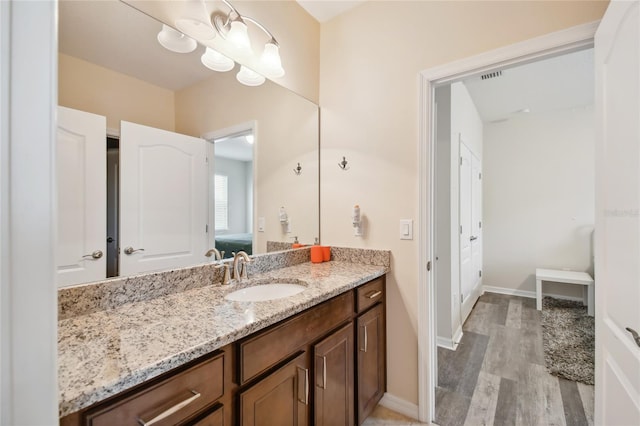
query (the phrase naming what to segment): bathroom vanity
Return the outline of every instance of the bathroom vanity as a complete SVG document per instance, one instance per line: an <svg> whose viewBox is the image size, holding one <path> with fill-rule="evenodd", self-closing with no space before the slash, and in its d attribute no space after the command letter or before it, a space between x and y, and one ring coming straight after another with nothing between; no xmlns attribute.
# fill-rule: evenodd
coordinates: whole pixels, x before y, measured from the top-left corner
<svg viewBox="0 0 640 426"><path fill-rule="evenodd" d="M252 275L248 281L230 286L208 285L150 299L131 302L107 309L65 314L59 323L60 383L61 392L60 411L62 426L128 424L189 425L343 425L361 424L385 392L385 277L390 265L376 265L336 260L318 265L307 262ZM301 293L289 297L262 302L228 301L225 296L241 287L261 285L275 281L294 281L306 287ZM263 259L285 254L270 254L256 258L258 265L273 264ZM308 255L308 249L289 253ZM95 292L87 298L95 299Z"/></svg>

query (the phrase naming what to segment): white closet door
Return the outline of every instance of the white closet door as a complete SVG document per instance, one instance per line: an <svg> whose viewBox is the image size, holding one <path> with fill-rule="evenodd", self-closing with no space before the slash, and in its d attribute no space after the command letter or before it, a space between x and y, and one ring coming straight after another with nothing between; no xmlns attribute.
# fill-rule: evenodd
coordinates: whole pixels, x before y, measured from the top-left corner
<svg viewBox="0 0 640 426"><path fill-rule="evenodd" d="M106 273L106 117L64 107L58 107L56 159L57 178L58 238L56 250L56 268L58 287L105 279Z"/></svg>
<svg viewBox="0 0 640 426"><path fill-rule="evenodd" d="M627 328L640 332L640 85L640 1L611 1L596 33L595 45L597 129L596 146L596 241L595 296L596 340L595 410L594 423L600 425L640 425L640 342L635 341Z"/></svg>
<svg viewBox="0 0 640 426"><path fill-rule="evenodd" d="M120 153L121 188L120 193L120 274L124 275L162 269L182 267L204 262L207 243L208 188L207 179L206 142L201 139L122 121L121 126Z"/></svg>

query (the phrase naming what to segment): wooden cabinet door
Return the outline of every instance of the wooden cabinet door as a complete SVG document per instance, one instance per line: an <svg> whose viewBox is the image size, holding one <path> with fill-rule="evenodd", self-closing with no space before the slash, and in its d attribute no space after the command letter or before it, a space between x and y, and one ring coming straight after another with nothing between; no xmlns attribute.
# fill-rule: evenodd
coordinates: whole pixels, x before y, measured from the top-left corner
<svg viewBox="0 0 640 426"><path fill-rule="evenodd" d="M354 377L353 322L349 323L314 346L315 376L314 416L315 420L314 425L319 426L351 426L355 423L354 410Z"/></svg>
<svg viewBox="0 0 640 426"><path fill-rule="evenodd" d="M290 362L240 394L239 400L240 404L240 425L245 426L307 426L309 418L310 379L306 356L304 352Z"/></svg>
<svg viewBox="0 0 640 426"><path fill-rule="evenodd" d="M379 304L359 317L357 321L357 356L358 412L358 424L362 423L371 412L383 395L385 388L385 330L383 305Z"/></svg>

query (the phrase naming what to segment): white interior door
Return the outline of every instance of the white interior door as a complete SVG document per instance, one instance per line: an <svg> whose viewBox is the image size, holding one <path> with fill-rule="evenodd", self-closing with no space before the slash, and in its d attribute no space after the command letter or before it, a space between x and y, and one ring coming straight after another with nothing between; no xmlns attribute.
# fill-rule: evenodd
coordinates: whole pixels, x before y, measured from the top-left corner
<svg viewBox="0 0 640 426"><path fill-rule="evenodd" d="M459 220L460 236L459 251L461 307L461 323L467 318L473 305L470 299L474 283L473 270L472 247L472 181L472 155L470 151L464 143L460 143L459 184Z"/></svg>
<svg viewBox="0 0 640 426"><path fill-rule="evenodd" d="M598 124L596 166L596 259L595 280L596 354L595 423L605 425L640 425L640 348L626 328L640 331L640 106L640 3L636 1L612 1L597 31L595 39L596 101Z"/></svg>
<svg viewBox="0 0 640 426"><path fill-rule="evenodd" d="M207 246L207 219L208 211L206 142L201 139L122 121L121 126L120 157L120 273L124 275L162 269L182 267L205 262Z"/></svg>
<svg viewBox="0 0 640 426"><path fill-rule="evenodd" d="M481 162L476 156L472 154L471 161L471 188L472 186L471 195L472 198L471 203L472 208L471 219L471 235L470 239L471 245L472 269L472 294L471 296L473 304L480 295L482 260L482 231L481 227L482 215L482 194L481 171Z"/></svg>
<svg viewBox="0 0 640 426"><path fill-rule="evenodd" d="M57 175L58 237L56 252L56 266L58 287L105 279L106 273L106 117L64 107L58 107L56 149Z"/></svg>

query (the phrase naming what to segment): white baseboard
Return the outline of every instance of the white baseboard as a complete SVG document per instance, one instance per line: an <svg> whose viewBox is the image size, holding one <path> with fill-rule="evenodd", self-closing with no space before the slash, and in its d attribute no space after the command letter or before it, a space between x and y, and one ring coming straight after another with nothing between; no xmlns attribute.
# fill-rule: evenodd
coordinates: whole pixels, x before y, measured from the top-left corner
<svg viewBox="0 0 640 426"><path fill-rule="evenodd" d="M438 336L437 339L437 346L445 348L445 349L454 350L456 349L456 345L453 344L453 340L449 338Z"/></svg>
<svg viewBox="0 0 640 426"><path fill-rule="evenodd" d="M462 325L460 325L454 334L453 339L453 343L455 347L457 347L463 336L463 334Z"/></svg>
<svg viewBox="0 0 640 426"><path fill-rule="evenodd" d="M483 285L483 293L486 292L496 293L500 294L511 295L536 299L536 291L528 291L515 289ZM554 297L554 298L567 300L578 301L582 302L583 298L579 297L567 296L549 293L542 293L543 297L546 296Z"/></svg>
<svg viewBox="0 0 640 426"><path fill-rule="evenodd" d="M413 419L418 419L419 413L418 405L407 401L391 394L387 392L383 396L379 403L381 405L400 414L410 417Z"/></svg>
<svg viewBox="0 0 640 426"><path fill-rule="evenodd" d="M461 340L463 336L463 331L460 325L454 334L453 338L438 336L436 340L437 346L447 349L455 351L457 349L458 345Z"/></svg>

